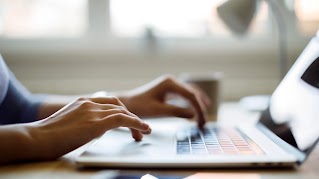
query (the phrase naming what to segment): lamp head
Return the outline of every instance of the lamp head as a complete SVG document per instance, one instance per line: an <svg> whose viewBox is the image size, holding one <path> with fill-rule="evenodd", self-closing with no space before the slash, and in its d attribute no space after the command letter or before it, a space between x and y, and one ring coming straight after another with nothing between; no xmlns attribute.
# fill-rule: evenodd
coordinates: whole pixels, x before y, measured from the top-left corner
<svg viewBox="0 0 319 179"><path fill-rule="evenodd" d="M218 16L222 19L225 24L234 34L239 35L241 36L246 34L248 30L255 13L257 4L257 0L228 0L219 6L217 9Z"/></svg>

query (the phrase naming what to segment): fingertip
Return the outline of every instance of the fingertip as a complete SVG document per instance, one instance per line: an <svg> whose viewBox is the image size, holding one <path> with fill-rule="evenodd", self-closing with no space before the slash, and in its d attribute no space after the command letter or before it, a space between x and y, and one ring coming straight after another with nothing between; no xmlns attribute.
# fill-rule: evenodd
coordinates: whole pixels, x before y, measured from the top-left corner
<svg viewBox="0 0 319 179"><path fill-rule="evenodd" d="M149 125L145 123L142 123L142 127L144 131L146 131L150 129Z"/></svg>
<svg viewBox="0 0 319 179"><path fill-rule="evenodd" d="M175 106L173 105L167 105L163 110L163 111L167 111L167 115L171 115L176 117L187 118L192 118L196 115L196 111L191 107L188 108Z"/></svg>
<svg viewBox="0 0 319 179"><path fill-rule="evenodd" d="M206 122L198 122L198 128L200 129L204 129L205 123Z"/></svg>
<svg viewBox="0 0 319 179"><path fill-rule="evenodd" d="M143 137L143 134L139 132L135 132L131 134L133 135L132 136L135 140L136 141L141 141Z"/></svg>
<svg viewBox="0 0 319 179"><path fill-rule="evenodd" d="M141 138L134 138L136 142L137 141L141 141L143 137L139 137Z"/></svg>
<svg viewBox="0 0 319 179"><path fill-rule="evenodd" d="M144 134L151 134L152 131L150 127L148 130L141 132Z"/></svg>
<svg viewBox="0 0 319 179"><path fill-rule="evenodd" d="M199 128L202 129L204 128L206 121L207 120L203 117L199 117L199 118L197 123Z"/></svg>

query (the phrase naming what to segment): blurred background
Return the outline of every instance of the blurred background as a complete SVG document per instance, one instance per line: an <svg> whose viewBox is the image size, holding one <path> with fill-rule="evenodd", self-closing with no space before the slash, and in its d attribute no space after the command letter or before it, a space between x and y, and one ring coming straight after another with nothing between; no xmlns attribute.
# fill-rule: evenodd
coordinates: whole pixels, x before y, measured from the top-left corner
<svg viewBox="0 0 319 179"><path fill-rule="evenodd" d="M171 74L178 75L184 72L199 73L222 72L222 100L237 100L244 96L258 94L271 94L280 81L280 74L278 66L278 29L271 7L263 0L258 1L256 12L248 30L245 34L240 35L232 33L217 14L217 8L226 0L73 0L0 0L0 52L12 71L16 74L17 78L33 92L68 94L79 94L105 90L109 91L130 89L146 83L162 74ZM287 43L287 64L288 68L293 64L309 41L316 33L319 28L319 0L277 0L285 20Z"/></svg>

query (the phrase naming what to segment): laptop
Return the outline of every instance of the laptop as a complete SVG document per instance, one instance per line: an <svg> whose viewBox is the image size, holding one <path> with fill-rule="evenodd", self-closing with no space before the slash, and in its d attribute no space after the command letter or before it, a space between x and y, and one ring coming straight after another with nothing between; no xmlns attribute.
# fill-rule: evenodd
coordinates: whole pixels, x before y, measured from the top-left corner
<svg viewBox="0 0 319 179"><path fill-rule="evenodd" d="M129 129L121 128L110 130L90 144L76 159L77 166L82 167L132 168L200 168L267 167L290 167L302 164L318 142L319 134L319 34L310 41L310 42L271 96L269 108L263 112L258 122L251 124L245 124L233 126L226 126L216 123L208 123L203 130L197 129L195 122L191 122L184 119L172 118L148 120L152 128L152 134L144 136L143 140L139 142L132 140Z"/></svg>

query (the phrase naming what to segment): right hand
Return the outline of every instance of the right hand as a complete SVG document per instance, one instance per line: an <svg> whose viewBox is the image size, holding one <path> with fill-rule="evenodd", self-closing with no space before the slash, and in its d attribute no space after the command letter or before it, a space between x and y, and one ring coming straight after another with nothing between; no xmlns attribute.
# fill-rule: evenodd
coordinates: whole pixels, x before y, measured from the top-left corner
<svg viewBox="0 0 319 179"><path fill-rule="evenodd" d="M173 116L185 118L191 118L196 116L198 127L203 128L206 121L206 110L205 101L201 98L205 97L198 91L190 86L180 82L172 76L168 75L169 76L165 75L158 78L147 84L123 94L120 94L119 97L129 110L142 117L152 117ZM180 96L189 101L191 105L190 108L179 107L175 105L168 104L166 100L168 96L173 94Z"/></svg>
<svg viewBox="0 0 319 179"><path fill-rule="evenodd" d="M151 133L150 127L134 114L128 111L121 101L115 97L105 97L101 98L81 98L67 105L52 115L45 119L40 121L34 122L29 124L30 135L35 146L34 150L43 154L38 158L45 160L57 158L85 144L95 138L100 136L108 130L119 127L127 127L131 130L133 138L138 141L142 139L143 135L142 133L147 134ZM33 159L38 157L34 156Z"/></svg>

